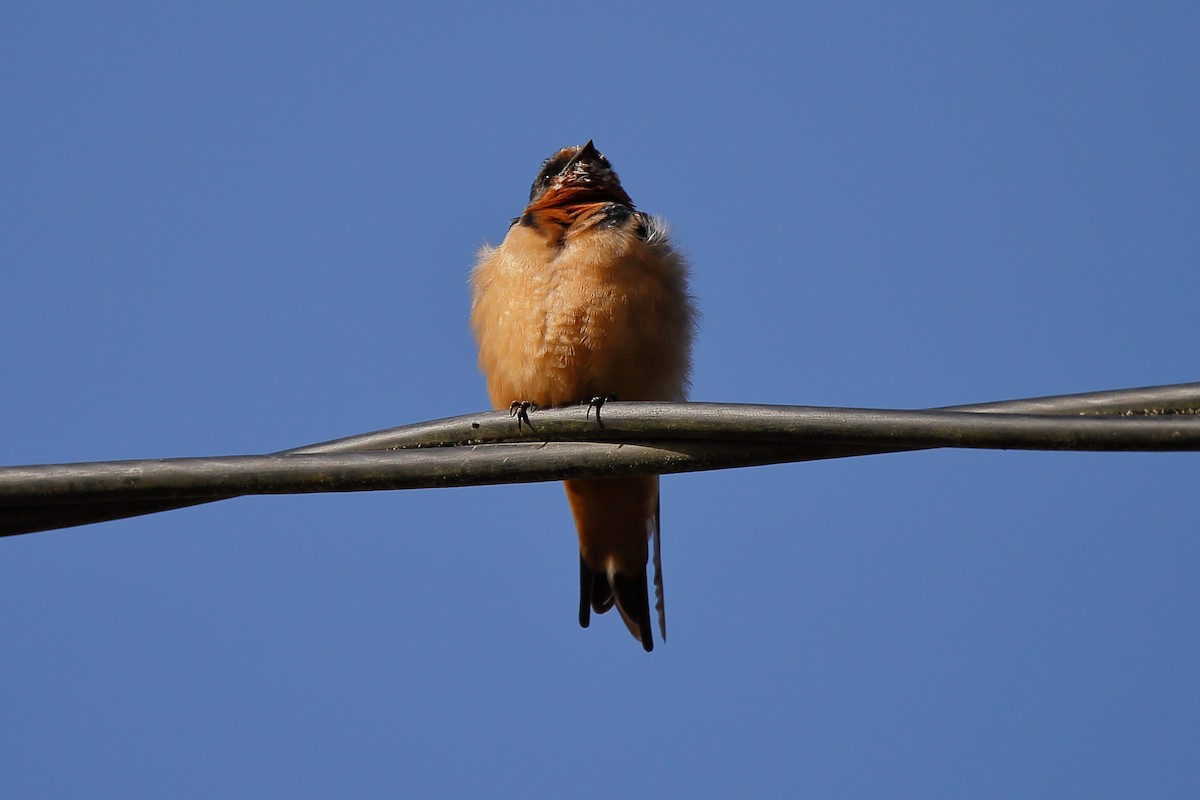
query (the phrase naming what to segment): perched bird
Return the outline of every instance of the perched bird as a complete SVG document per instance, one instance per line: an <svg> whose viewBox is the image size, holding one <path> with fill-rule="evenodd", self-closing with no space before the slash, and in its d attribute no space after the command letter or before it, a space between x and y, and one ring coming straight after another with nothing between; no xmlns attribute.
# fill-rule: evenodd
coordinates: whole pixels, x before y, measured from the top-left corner
<svg viewBox="0 0 1200 800"><path fill-rule="evenodd" d="M529 202L498 247L483 246L471 274L472 304L470 317L491 404L504 410L522 402L539 407L602 403L604 399L682 401L686 396L696 315L688 290L685 260L670 244L664 222L637 210L606 158L588 141L585 145L561 149L544 162L532 185ZM564 485L575 522L580 551L580 626L589 626L591 610L602 615L615 604L626 626L647 652L653 649L647 582L648 542L654 545L656 605L660 634L666 640L659 540L659 476L566 480Z"/></svg>

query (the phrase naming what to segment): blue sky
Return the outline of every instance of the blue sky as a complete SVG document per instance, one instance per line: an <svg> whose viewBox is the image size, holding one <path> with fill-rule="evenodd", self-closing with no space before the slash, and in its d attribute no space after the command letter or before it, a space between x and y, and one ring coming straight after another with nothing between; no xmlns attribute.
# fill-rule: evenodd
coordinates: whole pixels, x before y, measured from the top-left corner
<svg viewBox="0 0 1200 800"><path fill-rule="evenodd" d="M784 4L723 10L688 4L521 5L52 4L9 3L0 32L0 350L4 464L262 452L485 407L467 323L466 273L480 244L500 241L543 157L593 137L641 208L666 217L690 259L704 322L695 353L694 400L915 407L1198 380L1196 299L1200 293L1200 8L1190 3ZM0 784L6 797L500 796L1195 797L1200 790L1200 607L1195 456L940 451L664 478L662 506L670 641L645 655L612 615L576 627L577 551L558 485L243 499L154 516L0 541Z"/></svg>

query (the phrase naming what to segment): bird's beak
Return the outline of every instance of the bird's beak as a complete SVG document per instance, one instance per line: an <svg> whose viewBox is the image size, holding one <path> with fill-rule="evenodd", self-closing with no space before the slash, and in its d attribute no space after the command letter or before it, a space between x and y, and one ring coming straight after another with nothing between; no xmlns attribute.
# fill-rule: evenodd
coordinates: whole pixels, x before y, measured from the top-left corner
<svg viewBox="0 0 1200 800"><path fill-rule="evenodd" d="M564 172L578 162L595 160L600 155L594 146L593 141L589 139L576 155L569 160L562 170Z"/></svg>

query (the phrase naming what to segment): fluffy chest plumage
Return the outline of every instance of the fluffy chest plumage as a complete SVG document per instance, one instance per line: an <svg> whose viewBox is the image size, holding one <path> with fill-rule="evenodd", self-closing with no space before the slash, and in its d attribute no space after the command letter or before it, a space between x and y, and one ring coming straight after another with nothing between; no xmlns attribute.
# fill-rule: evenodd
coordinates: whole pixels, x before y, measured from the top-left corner
<svg viewBox="0 0 1200 800"><path fill-rule="evenodd" d="M682 395L687 363L663 364L662 353L686 353L690 327L679 264L669 248L658 248L641 238L631 220L629 225L577 224L555 231L544 224L514 224L500 247L482 251L472 275L472 323L480 348L479 362L494 406L505 407L513 400L528 400L547 406L575 403L598 395L616 395L626 399L674 399Z"/></svg>

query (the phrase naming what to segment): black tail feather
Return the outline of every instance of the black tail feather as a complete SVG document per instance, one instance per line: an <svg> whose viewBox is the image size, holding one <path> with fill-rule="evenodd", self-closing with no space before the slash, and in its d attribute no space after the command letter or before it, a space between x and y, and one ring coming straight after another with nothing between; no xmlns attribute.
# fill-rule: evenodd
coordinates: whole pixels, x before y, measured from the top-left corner
<svg viewBox="0 0 1200 800"><path fill-rule="evenodd" d="M613 607L615 599L606 575L593 571L580 555L580 609L579 618L581 627L587 628L590 621L590 610L594 610L598 614L603 614Z"/></svg>
<svg viewBox="0 0 1200 800"><path fill-rule="evenodd" d="M594 572L589 568L581 555L580 560L580 588L579 623L582 628L589 628L592 599L593 587L596 576Z"/></svg>
<svg viewBox="0 0 1200 800"><path fill-rule="evenodd" d="M612 586L606 574L593 571L580 556L580 586L579 625L584 628L589 627L591 611L602 615L616 605L630 630L640 640L645 651L651 652L653 648L653 634L650 623L647 579L644 571L639 578L615 574Z"/></svg>
<svg viewBox="0 0 1200 800"><path fill-rule="evenodd" d="M647 579L644 569L639 576L628 576L617 574L613 576L613 589L619 609L632 631L631 621L637 628L643 648L646 652L652 652L654 644L653 633L650 622Z"/></svg>

